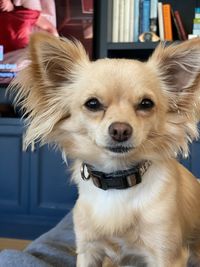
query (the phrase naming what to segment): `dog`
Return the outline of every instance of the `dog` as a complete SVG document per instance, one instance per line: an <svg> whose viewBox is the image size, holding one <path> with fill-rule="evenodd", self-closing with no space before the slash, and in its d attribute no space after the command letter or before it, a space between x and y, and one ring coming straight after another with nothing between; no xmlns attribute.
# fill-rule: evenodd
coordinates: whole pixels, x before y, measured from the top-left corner
<svg viewBox="0 0 200 267"><path fill-rule="evenodd" d="M82 45L78 42L41 33L36 33L31 38L29 48L30 65L21 71L10 87L15 93L15 103L21 106L28 125L25 140L26 146L35 142L56 144L65 156L74 159L72 179L78 186L79 196L73 211L77 249L77 267L123 266L174 267L186 267L190 262L194 266L200 266L200 186L196 178L176 160L179 155L188 155L188 143L198 137L199 105L200 38L169 46L159 45L147 62L124 59L102 59L90 61Z"/></svg>

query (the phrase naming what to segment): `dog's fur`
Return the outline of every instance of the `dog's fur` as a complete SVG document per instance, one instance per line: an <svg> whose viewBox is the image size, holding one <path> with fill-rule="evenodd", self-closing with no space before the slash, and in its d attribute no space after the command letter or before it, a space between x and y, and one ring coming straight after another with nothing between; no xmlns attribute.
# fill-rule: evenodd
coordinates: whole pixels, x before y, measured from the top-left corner
<svg viewBox="0 0 200 267"><path fill-rule="evenodd" d="M102 59L91 62L81 44L64 39L60 39L41 33L32 36L30 44L30 65L20 73L12 85L17 94L15 101L22 106L28 121L28 128L26 136L26 145L38 141L45 143L54 142L62 151L64 155L74 159L73 180L77 183L79 190L79 197L74 210L74 218L78 256L77 267L101 267L106 255L113 263L106 261L108 266L185 267L189 261L200 267L200 186L195 177L174 159L179 153L188 154L188 143L198 136L197 125L199 113L200 40L196 39L164 48L161 44L147 62L123 59ZM121 190L112 189L105 191L95 187L91 180L85 181L81 179L80 168L82 161L90 164L97 170L108 173L114 171L127 169L144 160L149 160L152 164L142 178L142 182L132 188ZM119 146L118 141L112 139L109 132L110 125L116 122L128 124L132 129L132 134L128 140L120 142L120 146L133 148L127 152L121 153L111 152L108 147ZM92 98L98 99L102 105L100 109L95 111L89 110L85 103ZM151 108L144 109L140 105L143 99L150 99L155 104Z"/></svg>

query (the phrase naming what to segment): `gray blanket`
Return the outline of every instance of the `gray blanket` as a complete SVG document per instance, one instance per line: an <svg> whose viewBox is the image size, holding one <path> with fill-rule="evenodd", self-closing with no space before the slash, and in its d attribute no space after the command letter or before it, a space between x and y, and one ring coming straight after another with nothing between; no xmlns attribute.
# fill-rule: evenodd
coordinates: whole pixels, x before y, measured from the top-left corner
<svg viewBox="0 0 200 267"><path fill-rule="evenodd" d="M11 250L3 250L0 254L0 267L74 267L76 261L75 246L75 242L72 219L72 213L69 213L57 226L34 241L23 251Z"/></svg>

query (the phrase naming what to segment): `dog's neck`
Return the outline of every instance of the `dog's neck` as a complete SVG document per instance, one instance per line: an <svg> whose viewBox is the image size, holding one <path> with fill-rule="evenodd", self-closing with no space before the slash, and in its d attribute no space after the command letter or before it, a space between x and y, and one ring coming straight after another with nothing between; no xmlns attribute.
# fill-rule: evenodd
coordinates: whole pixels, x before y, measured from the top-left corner
<svg viewBox="0 0 200 267"><path fill-rule="evenodd" d="M91 179L92 180L94 185L99 188L103 190L114 189L126 189L134 186L142 182L142 178L143 174L147 171L152 162L148 161L143 161L129 169L121 170L114 172L110 173L106 173L99 171L98 171L92 166L88 164L84 163L82 163L81 170L81 176L83 180L87 180Z"/></svg>

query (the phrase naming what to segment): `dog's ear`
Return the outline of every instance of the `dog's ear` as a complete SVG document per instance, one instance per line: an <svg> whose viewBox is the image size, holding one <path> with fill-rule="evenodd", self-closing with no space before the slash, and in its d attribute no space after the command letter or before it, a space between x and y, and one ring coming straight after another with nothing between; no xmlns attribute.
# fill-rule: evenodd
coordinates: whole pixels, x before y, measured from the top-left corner
<svg viewBox="0 0 200 267"><path fill-rule="evenodd" d="M147 63L157 76L160 83L161 89L168 100L168 111L166 115L165 128L165 140L168 144L167 147L171 147L171 151L177 153L180 151L187 155L188 151L188 140L190 143L193 139L198 137L197 123L200 117L200 39L198 38L192 40L186 41L180 44L174 44L164 48L163 45L159 45Z"/></svg>
<svg viewBox="0 0 200 267"><path fill-rule="evenodd" d="M80 42L76 41L78 40L71 41L67 39L57 38L49 34L43 33L37 33L33 34L30 40L30 55L32 64L31 66L33 74L38 81L49 85L60 85L63 83L70 82L70 80L73 76L73 73L76 72L76 67L88 61L88 58L84 49Z"/></svg>
<svg viewBox="0 0 200 267"><path fill-rule="evenodd" d="M200 62L200 38L187 41L180 44L176 44L165 47L161 44L157 48L148 62L151 66L152 69L156 69L161 81L163 87L168 94L171 99L170 104L171 111L183 111L187 112L191 107L191 103L196 103L197 106L199 100L195 97L198 95L199 86Z"/></svg>
<svg viewBox="0 0 200 267"><path fill-rule="evenodd" d="M37 140L45 142L53 130L58 121L64 117L66 118L70 116L70 111L68 103L71 101L67 98L73 93L72 87L79 74L80 70L84 69L89 60L84 48L78 41L72 41L65 39L59 38L43 33L37 33L30 38L29 53L30 65L20 72L11 84L10 89L15 91L16 96L14 102L21 106L28 123L28 128L25 140L26 146L31 143Z"/></svg>

